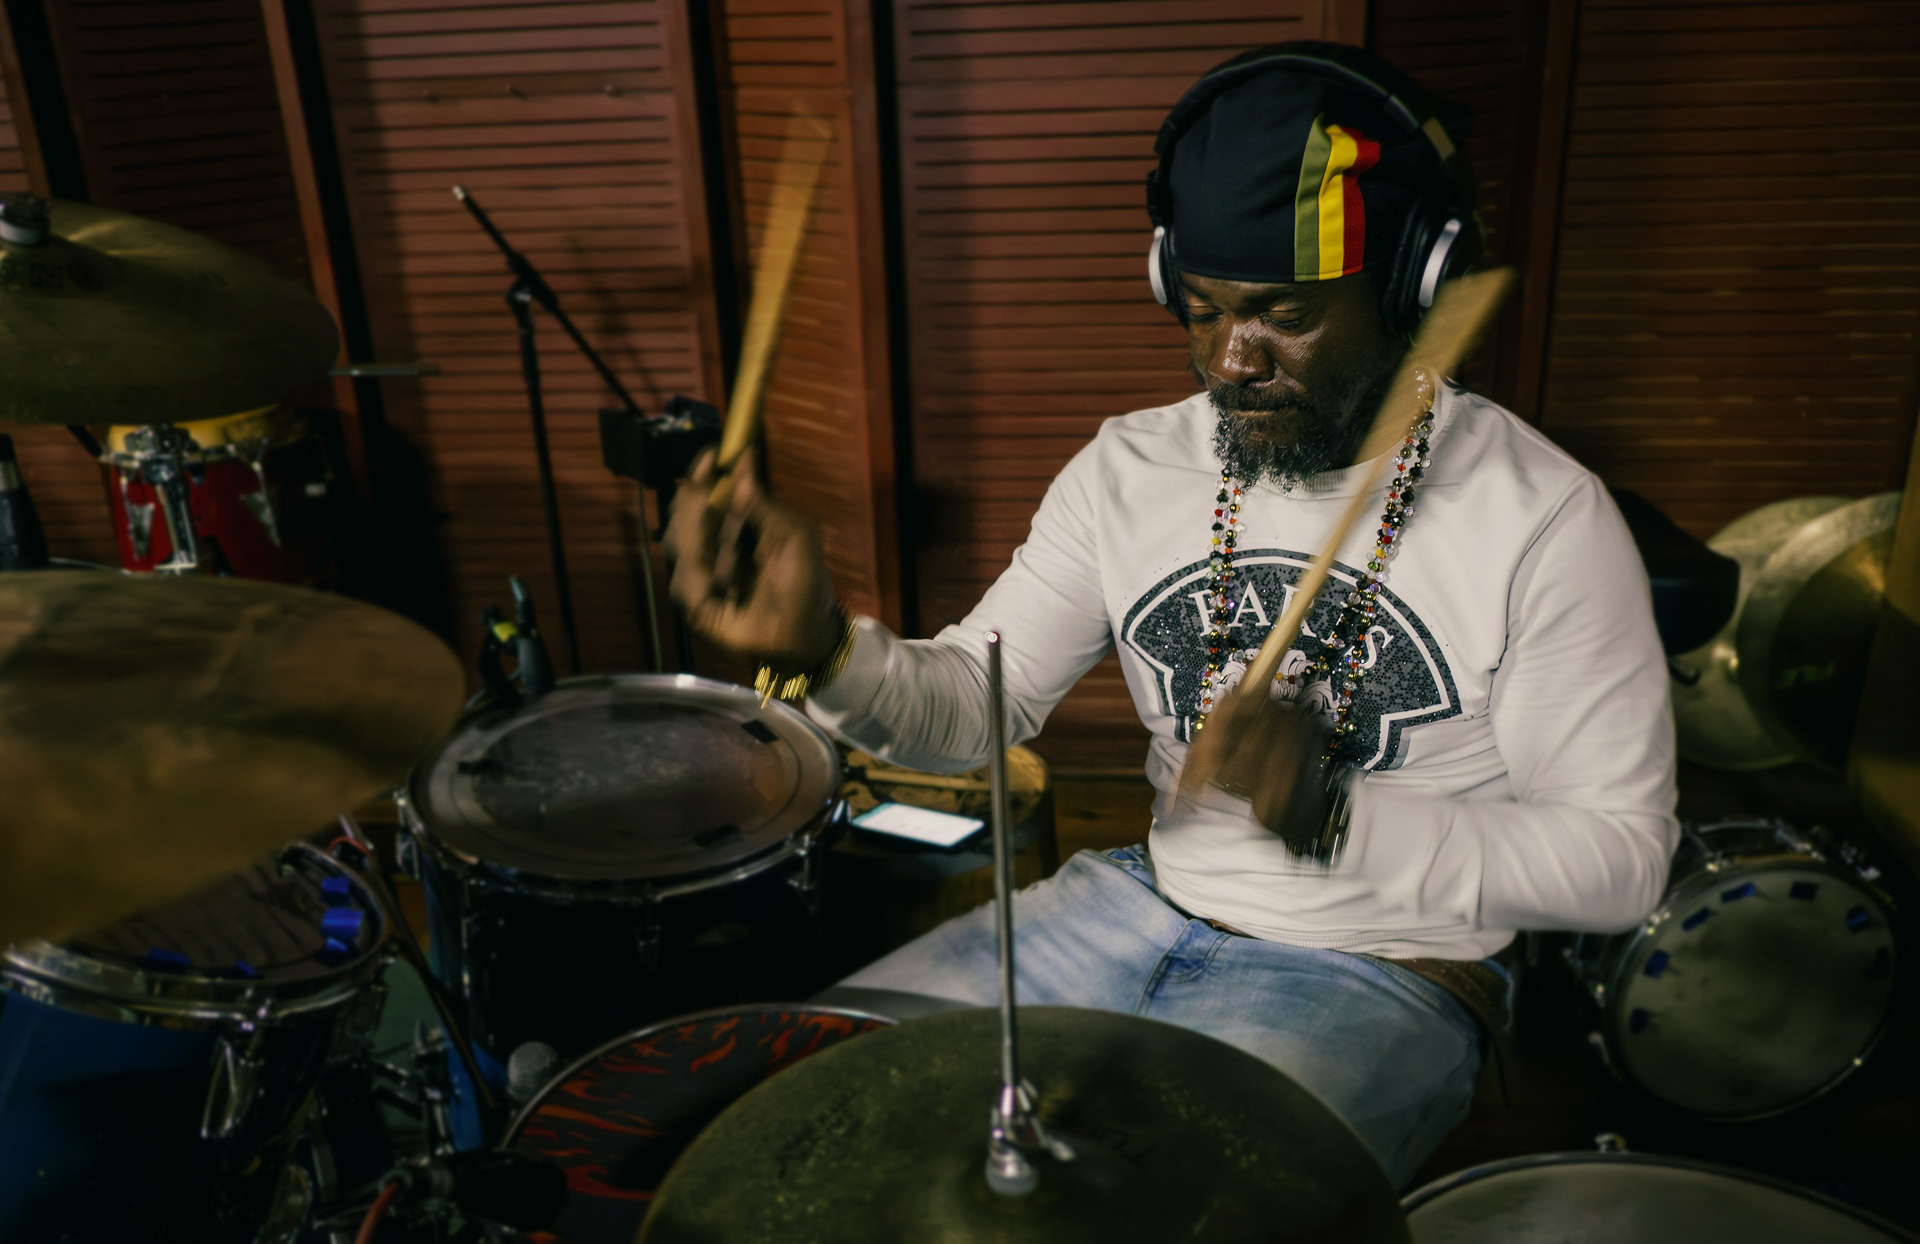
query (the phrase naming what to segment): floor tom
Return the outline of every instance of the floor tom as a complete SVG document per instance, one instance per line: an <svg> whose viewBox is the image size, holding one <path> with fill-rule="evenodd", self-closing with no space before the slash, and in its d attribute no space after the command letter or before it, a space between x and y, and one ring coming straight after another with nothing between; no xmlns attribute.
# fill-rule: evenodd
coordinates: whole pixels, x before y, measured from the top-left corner
<svg viewBox="0 0 1920 1244"><path fill-rule="evenodd" d="M1877 1042L1889 1011L1896 954L1886 901L1872 881L1872 870L1857 866L1848 853L1775 821L1736 820L1686 827L1663 902L1637 929L1613 937L1581 936L1569 953L1578 977L1601 1016L1601 1033L1612 1066L1631 1081L1685 1110L1714 1118L1751 1118L1787 1110L1826 1092L1855 1069Z"/></svg>

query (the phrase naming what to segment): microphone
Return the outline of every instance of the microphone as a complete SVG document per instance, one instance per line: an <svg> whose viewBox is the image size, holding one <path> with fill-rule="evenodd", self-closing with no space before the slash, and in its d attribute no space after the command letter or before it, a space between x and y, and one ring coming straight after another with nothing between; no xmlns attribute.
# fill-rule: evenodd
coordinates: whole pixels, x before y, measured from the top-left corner
<svg viewBox="0 0 1920 1244"><path fill-rule="evenodd" d="M559 1053L551 1046L541 1041L528 1041L515 1048L509 1058L506 1073L506 1095L515 1106L523 1106L540 1092L552 1076L560 1062Z"/></svg>

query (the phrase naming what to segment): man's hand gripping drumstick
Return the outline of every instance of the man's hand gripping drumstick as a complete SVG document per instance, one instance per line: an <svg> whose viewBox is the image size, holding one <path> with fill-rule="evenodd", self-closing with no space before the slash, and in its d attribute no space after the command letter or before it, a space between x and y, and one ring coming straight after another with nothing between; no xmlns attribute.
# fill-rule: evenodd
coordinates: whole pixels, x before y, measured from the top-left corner
<svg viewBox="0 0 1920 1244"><path fill-rule="evenodd" d="M1271 698L1271 685L1320 591L1341 544L1377 502L1376 495L1391 452L1424 413L1418 396L1423 372L1434 384L1458 364L1497 310L1511 282L1511 270L1501 269L1460 278L1444 286L1401 365L1355 462L1373 464L1371 474L1352 499L1237 687L1219 701L1190 745L1178 788L1181 799L1199 803L1209 785L1250 801L1255 818L1270 831L1282 837L1296 854L1311 854L1328 818L1328 803L1319 768L1321 728L1307 709Z"/></svg>
<svg viewBox="0 0 1920 1244"><path fill-rule="evenodd" d="M752 303L719 450L703 454L677 492L665 543L673 565L671 591L697 633L735 652L753 654L783 669L812 669L827 659L839 641L840 625L818 529L808 519L772 500L758 482L752 446L758 437L760 413L784 311L815 192L831 140L831 129L818 118L796 113L789 126L754 278Z"/></svg>

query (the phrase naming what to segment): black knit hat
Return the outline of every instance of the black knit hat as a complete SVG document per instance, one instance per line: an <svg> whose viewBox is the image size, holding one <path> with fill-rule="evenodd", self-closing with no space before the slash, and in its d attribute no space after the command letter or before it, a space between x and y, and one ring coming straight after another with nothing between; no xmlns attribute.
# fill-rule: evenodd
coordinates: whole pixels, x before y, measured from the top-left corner
<svg viewBox="0 0 1920 1244"><path fill-rule="evenodd" d="M1229 61L1196 84L1171 115L1160 139L1163 184L1156 187L1163 223L1174 225L1177 268L1203 276L1266 283L1330 280L1389 262L1397 252L1410 218L1436 202L1451 205L1460 191L1446 158L1466 131L1465 113L1432 100L1405 76L1365 52L1322 44L1293 44L1260 49ZM1287 51L1296 48L1337 55L1387 91L1375 90L1290 63Z"/></svg>

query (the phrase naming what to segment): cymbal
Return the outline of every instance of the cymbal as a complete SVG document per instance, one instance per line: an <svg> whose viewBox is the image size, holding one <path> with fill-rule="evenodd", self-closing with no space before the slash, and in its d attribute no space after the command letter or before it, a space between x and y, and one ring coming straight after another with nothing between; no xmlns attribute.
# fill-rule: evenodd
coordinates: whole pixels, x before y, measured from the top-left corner
<svg viewBox="0 0 1920 1244"><path fill-rule="evenodd" d="M1768 559L1741 608L1736 638L1741 685L1758 719L1779 743L1834 771L1844 767L1880 610L1901 495L1889 492L1855 501L1814 518L1793 534Z"/></svg>
<svg viewBox="0 0 1920 1244"><path fill-rule="evenodd" d="M26 936L53 938L102 925L181 894L248 863L264 850L314 831L345 810L390 788L459 714L464 674L445 643L411 622L355 600L280 585L209 577L128 576L80 570L0 574L0 946Z"/></svg>
<svg viewBox="0 0 1920 1244"><path fill-rule="evenodd" d="M983 1174L989 1111L998 1089L998 1013L980 1008L929 1016L823 1051L751 1090L698 1137L665 1178L638 1237L642 1244L691 1244L695 1241L915 1241L1073 1244L1078 1241L1407 1241L1407 1226L1386 1176L1357 1135L1315 1096L1257 1058L1209 1037L1151 1020L1094 1010L1036 1006L1020 1010L1021 1061L1036 1089L1040 1121L1077 1151L1073 1162L1041 1161L1039 1188L1022 1198L990 1192Z"/></svg>
<svg viewBox="0 0 1920 1244"><path fill-rule="evenodd" d="M330 315L310 293L250 256L185 230L92 205L51 200L49 232L38 245L21 244L17 226L0 239L0 422L150 424L196 420L266 406L325 376L339 353L339 333ZM6 219L29 218L17 196L6 204Z"/></svg>
<svg viewBox="0 0 1920 1244"><path fill-rule="evenodd" d="M1713 638L1699 648L1674 656L1674 663L1699 675L1690 686L1675 680L1670 687L1679 754L1688 760L1725 770L1752 771L1786 765L1796 758L1799 749L1779 741L1758 719L1740 682L1736 637L1744 603L1771 555L1807 523L1849 502L1839 496L1812 496L1779 501L1757 508L1726 525L1707 542L1711 549L1740 562L1739 594L1734 614Z"/></svg>

